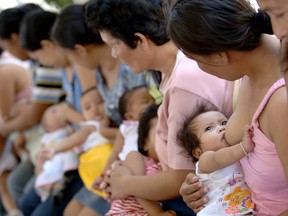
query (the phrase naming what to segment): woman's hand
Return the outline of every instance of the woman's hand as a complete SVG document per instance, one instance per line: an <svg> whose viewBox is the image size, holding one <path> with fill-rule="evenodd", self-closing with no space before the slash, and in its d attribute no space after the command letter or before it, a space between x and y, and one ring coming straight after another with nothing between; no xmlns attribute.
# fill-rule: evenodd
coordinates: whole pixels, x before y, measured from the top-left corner
<svg viewBox="0 0 288 216"><path fill-rule="evenodd" d="M122 165L117 164L117 166L112 168L112 170L107 171L107 175L106 176L110 179L105 180L107 186L105 190L105 191L107 195L107 199L110 201L112 200L125 198L129 196L131 194L127 194L126 186L127 187L129 187L129 185L126 185L125 182L125 178L132 176L132 172L127 168Z"/></svg>
<svg viewBox="0 0 288 216"><path fill-rule="evenodd" d="M188 174L185 180L180 189L180 193L188 207L190 207L196 213L203 209L204 208L204 204L208 202L208 198L203 196L209 191L208 187L205 187L202 182L200 182L198 177L191 173L192 174Z"/></svg>

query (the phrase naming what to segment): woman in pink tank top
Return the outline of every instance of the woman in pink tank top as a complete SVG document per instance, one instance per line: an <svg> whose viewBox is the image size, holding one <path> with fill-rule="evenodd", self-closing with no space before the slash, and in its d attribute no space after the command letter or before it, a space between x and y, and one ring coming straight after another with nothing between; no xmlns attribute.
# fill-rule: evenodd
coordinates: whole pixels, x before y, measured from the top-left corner
<svg viewBox="0 0 288 216"><path fill-rule="evenodd" d="M259 215L288 215L288 162L287 158L288 148L287 142L288 138L288 127L287 98L279 62L280 45L278 39L267 34L273 34L268 16L261 11L256 12L248 0L178 0L173 6L168 19L168 31L173 41L188 57L196 60L201 69L218 77L229 80L241 79L241 85L238 100L238 104L227 125L225 135L226 141L232 145L239 143L243 136L245 125L252 125L254 129L253 141L255 142L255 149L244 158L241 162L247 183L252 192L252 199L255 203ZM193 179L188 175L180 190L181 194L188 205L197 212L202 209L208 200L204 195L208 188L202 187L203 183L199 183L197 178Z"/></svg>
<svg viewBox="0 0 288 216"><path fill-rule="evenodd" d="M32 96L32 86L31 82L32 82L26 63L22 61L17 59L9 54L10 53L0 51L0 115L2 121L8 120L11 116L11 111L13 106L17 101L22 100L30 100Z"/></svg>

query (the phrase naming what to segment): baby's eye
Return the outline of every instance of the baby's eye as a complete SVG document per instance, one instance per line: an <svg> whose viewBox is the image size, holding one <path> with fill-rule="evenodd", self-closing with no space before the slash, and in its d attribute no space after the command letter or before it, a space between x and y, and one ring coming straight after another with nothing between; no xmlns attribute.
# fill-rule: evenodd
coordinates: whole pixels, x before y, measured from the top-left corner
<svg viewBox="0 0 288 216"><path fill-rule="evenodd" d="M210 126L209 126L205 128L205 133L207 131L211 131L213 128Z"/></svg>
<svg viewBox="0 0 288 216"><path fill-rule="evenodd" d="M222 124L222 125L226 125L227 123L227 121L223 121Z"/></svg>

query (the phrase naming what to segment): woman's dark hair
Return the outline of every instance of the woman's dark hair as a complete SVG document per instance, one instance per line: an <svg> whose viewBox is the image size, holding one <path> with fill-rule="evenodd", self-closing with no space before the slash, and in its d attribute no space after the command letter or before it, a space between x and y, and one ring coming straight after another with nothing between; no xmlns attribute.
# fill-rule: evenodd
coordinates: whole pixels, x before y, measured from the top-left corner
<svg viewBox="0 0 288 216"><path fill-rule="evenodd" d="M257 13L249 1L245 0L174 0L171 6L171 10L168 19L167 31L170 37L180 49L187 53L198 54L203 55L230 50L247 51L252 50L258 46L260 42L260 37L262 33L272 34L272 28L268 15L261 11Z"/></svg>
<svg viewBox="0 0 288 216"><path fill-rule="evenodd" d="M10 39L12 33L19 34L19 33L21 22L25 15L29 13L31 11L37 9L42 9L39 5L31 3L28 3L18 7L9 8L5 10L3 10L0 14L0 38L3 39Z"/></svg>
<svg viewBox="0 0 288 216"><path fill-rule="evenodd" d="M200 140L197 135L197 129L195 126L194 122L195 118L199 116L201 114L211 111L219 111L215 106L209 105L202 103L201 104L197 104L194 110L191 115L187 117L182 126L177 134L177 139L179 143L183 148L183 154L184 154L188 157L192 157L194 163L195 162L199 160L197 158L193 156L193 152L196 148L200 148Z"/></svg>
<svg viewBox="0 0 288 216"><path fill-rule="evenodd" d="M143 155L148 156L148 151L145 150L145 148L146 140L148 139L151 127L151 120L152 120L157 117L158 105L150 105L142 115L139 122L138 131L138 142L137 140L138 146L138 151L143 154Z"/></svg>
<svg viewBox="0 0 288 216"><path fill-rule="evenodd" d="M41 48L41 41L44 40L50 40L50 36L51 30L56 19L57 14L53 12L43 11L45 10L39 9L31 12L25 16L21 24L20 31L20 43L23 48L29 51L33 51L37 50Z"/></svg>
<svg viewBox="0 0 288 216"><path fill-rule="evenodd" d="M69 5L62 9L56 20L55 24L52 30L52 39L56 41L60 46L64 48L73 49L76 44L84 45L93 44L101 45L104 44L101 37L99 33L95 33L90 30L86 24L85 19L84 9L84 5L71 4L73 5Z"/></svg>
<svg viewBox="0 0 288 216"><path fill-rule="evenodd" d="M166 19L163 12L162 7L165 1L166 0L104 0L89 0L86 9L86 16L88 25L93 31L98 32L102 30L108 31L112 36L121 40L131 48L136 48L139 38L134 34L138 32L146 36L157 45L162 45L169 41L166 31Z"/></svg>
<svg viewBox="0 0 288 216"><path fill-rule="evenodd" d="M125 91L122 95L119 100L119 105L118 107L119 113L123 120L124 118L125 120L125 115L127 112L128 107L130 103L129 100L130 99L132 94L139 89L143 88L147 88L147 86L145 85L142 85L134 87L132 89Z"/></svg>

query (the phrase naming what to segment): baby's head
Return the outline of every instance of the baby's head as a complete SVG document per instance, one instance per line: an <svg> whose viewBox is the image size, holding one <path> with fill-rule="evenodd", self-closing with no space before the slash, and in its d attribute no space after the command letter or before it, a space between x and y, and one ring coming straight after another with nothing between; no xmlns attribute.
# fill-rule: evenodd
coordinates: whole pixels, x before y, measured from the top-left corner
<svg viewBox="0 0 288 216"><path fill-rule="evenodd" d="M152 97L149 93L147 86L138 86L128 90L120 97L119 102L119 112L123 120L134 120L138 121L143 113L150 105L154 104L154 101Z"/></svg>
<svg viewBox="0 0 288 216"><path fill-rule="evenodd" d="M92 87L83 92L80 103L81 105L82 113L86 121L90 120L94 120L98 121L102 119L104 115L104 103L102 98L99 92L96 87Z"/></svg>
<svg viewBox="0 0 288 216"><path fill-rule="evenodd" d="M158 161L158 157L156 152L155 149L155 137L157 121L158 121L157 115L158 107L160 106L152 104L154 105L149 106L145 112L143 114L140 119L138 129L138 151L143 154L143 155L148 156Z"/></svg>
<svg viewBox="0 0 288 216"><path fill-rule="evenodd" d="M60 106L62 106L57 104L47 108L44 113L42 119L42 125L46 133L47 132L52 132L69 125L69 123L62 118L61 115Z"/></svg>
<svg viewBox="0 0 288 216"><path fill-rule="evenodd" d="M216 151L220 149L228 146L226 141L224 135L227 119L224 114L218 111L218 109L213 106L209 106L206 104L197 105L195 110L184 122L182 127L177 134L177 138L180 142L180 143L186 151L185 152L187 155L192 157L194 161L198 161L201 154L206 151Z"/></svg>

